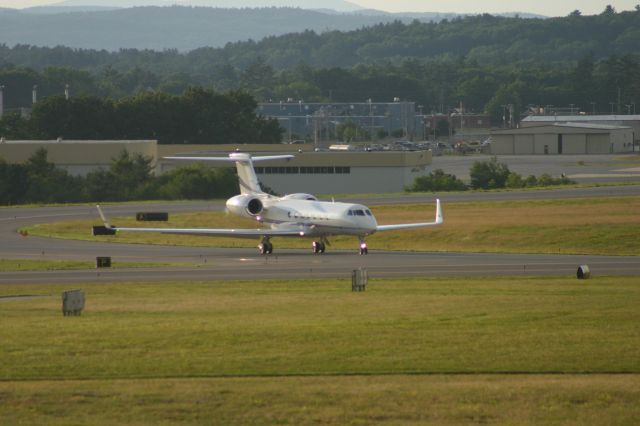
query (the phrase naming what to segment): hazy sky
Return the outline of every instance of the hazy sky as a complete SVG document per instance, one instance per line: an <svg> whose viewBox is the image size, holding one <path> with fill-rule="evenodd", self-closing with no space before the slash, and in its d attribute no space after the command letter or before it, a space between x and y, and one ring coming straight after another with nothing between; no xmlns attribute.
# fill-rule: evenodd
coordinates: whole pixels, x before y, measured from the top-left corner
<svg viewBox="0 0 640 426"><path fill-rule="evenodd" d="M363 7L396 12L403 11L426 12L490 13L501 12L511 12L515 11L536 13L549 16L563 16L578 8L584 14L596 14L601 12L607 4L611 4L618 11L634 9L635 5L640 4L640 0L537 0L533 1L529 0L485 0L481 2L474 0L392 0L349 0ZM57 3L61 0L0 0L0 7L8 7L19 8Z"/></svg>

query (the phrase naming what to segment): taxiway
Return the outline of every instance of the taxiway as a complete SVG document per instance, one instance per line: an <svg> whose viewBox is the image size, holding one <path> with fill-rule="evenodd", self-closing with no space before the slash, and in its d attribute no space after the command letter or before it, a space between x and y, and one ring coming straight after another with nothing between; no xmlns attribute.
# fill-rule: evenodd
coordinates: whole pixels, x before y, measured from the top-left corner
<svg viewBox="0 0 640 426"><path fill-rule="evenodd" d="M21 236L16 230L24 226L61 220L95 218L99 224L95 207L85 205L35 208L0 208L0 259L19 259L94 260L98 256L111 256L113 262L151 262L196 264L192 267L181 267L21 272L0 272L0 283L62 283L130 281L205 281L221 279L242 279L348 277L353 269L367 268L372 277L413 276L575 275L578 265L588 264L594 275L640 275L640 261L637 257L560 255L381 252L372 247L369 256L358 256L356 251L330 251L323 255L312 255L309 250L279 250L272 256L260 256L255 249L230 249L105 243L98 241L80 241ZM450 202L479 201L506 201L510 200L640 195L640 186L632 185L546 191L537 191L445 194L440 197L445 205ZM132 215L139 211L165 211L172 213L224 209L223 201L209 202L122 204L105 207L110 216ZM432 202L436 195L400 196L349 199L371 205L419 202Z"/></svg>

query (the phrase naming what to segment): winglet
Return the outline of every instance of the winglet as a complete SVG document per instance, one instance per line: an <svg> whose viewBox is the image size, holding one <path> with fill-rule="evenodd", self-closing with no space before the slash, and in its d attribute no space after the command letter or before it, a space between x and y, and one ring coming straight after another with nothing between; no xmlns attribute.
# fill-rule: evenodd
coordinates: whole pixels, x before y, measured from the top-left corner
<svg viewBox="0 0 640 426"><path fill-rule="evenodd" d="M108 228L112 229L113 228L109 223L100 206L101 205L96 205L96 207L101 218L104 223L105 227Z"/></svg>
<svg viewBox="0 0 640 426"><path fill-rule="evenodd" d="M444 221L442 210L441 206L440 199L436 199L436 212L435 223L438 224L442 224Z"/></svg>

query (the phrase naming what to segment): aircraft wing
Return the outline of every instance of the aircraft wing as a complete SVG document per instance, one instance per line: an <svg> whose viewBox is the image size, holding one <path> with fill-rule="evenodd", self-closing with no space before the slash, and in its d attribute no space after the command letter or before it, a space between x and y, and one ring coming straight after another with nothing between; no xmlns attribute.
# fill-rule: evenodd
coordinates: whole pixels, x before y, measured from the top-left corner
<svg viewBox="0 0 640 426"><path fill-rule="evenodd" d="M436 201L436 214L434 222L415 223L401 224L383 225L379 225L375 228L377 232L384 231L397 230L417 228L427 227L440 225L444 222L440 200L438 198Z"/></svg>
<svg viewBox="0 0 640 426"><path fill-rule="evenodd" d="M278 229L260 228L256 229L208 228L157 228L135 227L117 227L111 225L102 211L101 207L97 204L97 208L106 228L116 231L131 232L145 232L150 233L173 234L211 236L221 236L247 238L262 237L266 236L270 237L275 236L305 236L305 229Z"/></svg>

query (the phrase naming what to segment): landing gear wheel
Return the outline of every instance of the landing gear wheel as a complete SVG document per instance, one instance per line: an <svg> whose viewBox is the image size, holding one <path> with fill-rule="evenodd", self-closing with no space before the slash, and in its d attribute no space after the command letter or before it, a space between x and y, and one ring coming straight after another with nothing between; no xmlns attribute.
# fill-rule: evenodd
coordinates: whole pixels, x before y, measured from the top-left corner
<svg viewBox="0 0 640 426"><path fill-rule="evenodd" d="M273 253L273 245L269 242L261 242L258 247L260 251L260 254L264 255Z"/></svg>
<svg viewBox="0 0 640 426"><path fill-rule="evenodd" d="M368 248L366 244L365 243L361 243L359 253L361 255L367 255L368 253Z"/></svg>
<svg viewBox="0 0 640 426"><path fill-rule="evenodd" d="M325 245L323 242L315 241L312 244L314 254L323 254L325 251Z"/></svg>

